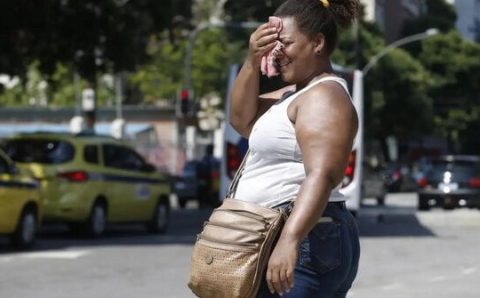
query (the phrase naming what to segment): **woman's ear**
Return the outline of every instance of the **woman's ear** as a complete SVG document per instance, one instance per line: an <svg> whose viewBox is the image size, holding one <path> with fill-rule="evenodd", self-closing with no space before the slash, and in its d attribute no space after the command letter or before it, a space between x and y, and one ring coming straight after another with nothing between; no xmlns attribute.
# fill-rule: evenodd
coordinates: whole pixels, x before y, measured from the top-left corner
<svg viewBox="0 0 480 298"><path fill-rule="evenodd" d="M321 56L324 51L325 47L326 44L325 37L323 34L324 33L318 33L314 38L313 43L314 41L314 48L315 54L319 56L320 54Z"/></svg>

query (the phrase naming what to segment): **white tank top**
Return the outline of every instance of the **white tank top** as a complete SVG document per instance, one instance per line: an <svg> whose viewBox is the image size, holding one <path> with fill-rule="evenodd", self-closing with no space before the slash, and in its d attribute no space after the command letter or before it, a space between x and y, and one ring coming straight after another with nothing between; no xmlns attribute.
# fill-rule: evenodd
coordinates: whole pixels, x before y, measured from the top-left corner
<svg viewBox="0 0 480 298"><path fill-rule="evenodd" d="M299 192L301 185L306 177L302 154L296 139L294 124L290 120L287 113L288 106L301 94L321 82L334 81L340 84L350 97L346 82L341 78L333 76L315 78L305 87L292 95L278 101L255 122L249 137L249 144L250 152L245 163L244 169L236 190L235 199L251 202L267 207L273 207L288 201L295 200ZM344 196L339 192L340 184L330 194L329 201L344 201Z"/></svg>

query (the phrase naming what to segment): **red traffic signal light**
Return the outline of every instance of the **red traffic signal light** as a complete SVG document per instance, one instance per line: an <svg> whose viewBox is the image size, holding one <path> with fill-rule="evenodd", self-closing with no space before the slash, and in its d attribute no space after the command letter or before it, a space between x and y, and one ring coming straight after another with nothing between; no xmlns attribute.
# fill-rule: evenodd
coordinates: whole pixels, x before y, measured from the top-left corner
<svg viewBox="0 0 480 298"><path fill-rule="evenodd" d="M189 90L185 89L184 88L181 92L181 96L180 97L182 101L187 100L189 100L190 93Z"/></svg>
<svg viewBox="0 0 480 298"><path fill-rule="evenodd" d="M190 91L187 89L183 89L180 94L180 108L181 112L184 116L189 114L190 108Z"/></svg>

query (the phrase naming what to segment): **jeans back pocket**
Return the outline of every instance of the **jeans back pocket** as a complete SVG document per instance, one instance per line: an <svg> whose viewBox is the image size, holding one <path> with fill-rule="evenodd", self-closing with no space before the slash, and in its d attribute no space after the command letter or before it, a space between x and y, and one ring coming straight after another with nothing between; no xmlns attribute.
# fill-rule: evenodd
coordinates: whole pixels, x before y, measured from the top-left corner
<svg viewBox="0 0 480 298"><path fill-rule="evenodd" d="M332 270L338 267L341 263L341 249L340 228L340 224L335 222L330 222L326 223L319 223L314 227L303 241L300 246L299 258L300 264L309 269L321 274Z"/></svg>

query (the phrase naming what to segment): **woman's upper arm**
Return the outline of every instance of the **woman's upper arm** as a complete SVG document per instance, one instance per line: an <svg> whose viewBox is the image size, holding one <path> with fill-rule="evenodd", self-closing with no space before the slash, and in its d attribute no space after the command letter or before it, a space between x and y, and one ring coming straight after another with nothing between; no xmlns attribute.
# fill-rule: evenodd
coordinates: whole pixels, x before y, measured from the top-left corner
<svg viewBox="0 0 480 298"><path fill-rule="evenodd" d="M358 126L358 118L354 107L350 99L341 86L333 82L329 82L317 86L302 95L301 101L298 106L296 113L295 125L296 135L303 157L305 168L307 174L312 171L317 171L323 176L327 177L334 186L338 184L343 177L344 171L348 163L348 157L351 151Z"/></svg>

